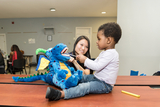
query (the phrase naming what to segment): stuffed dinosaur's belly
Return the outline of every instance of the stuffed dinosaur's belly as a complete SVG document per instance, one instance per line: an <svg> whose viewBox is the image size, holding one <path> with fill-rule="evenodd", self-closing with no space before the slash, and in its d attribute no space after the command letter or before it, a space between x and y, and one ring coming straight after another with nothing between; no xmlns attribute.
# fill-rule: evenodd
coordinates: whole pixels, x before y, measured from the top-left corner
<svg viewBox="0 0 160 107"><path fill-rule="evenodd" d="M66 79L65 77L66 81L71 75L71 72L68 68L64 63L59 62L60 64L60 68L68 71L68 74L66 74Z"/></svg>

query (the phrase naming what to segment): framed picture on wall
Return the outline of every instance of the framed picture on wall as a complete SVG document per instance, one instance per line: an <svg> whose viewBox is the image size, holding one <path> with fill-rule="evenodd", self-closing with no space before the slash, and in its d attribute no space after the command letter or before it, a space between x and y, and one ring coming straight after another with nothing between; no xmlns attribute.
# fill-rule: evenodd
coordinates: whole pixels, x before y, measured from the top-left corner
<svg viewBox="0 0 160 107"><path fill-rule="evenodd" d="M47 37L47 41L52 41L52 35L48 35Z"/></svg>

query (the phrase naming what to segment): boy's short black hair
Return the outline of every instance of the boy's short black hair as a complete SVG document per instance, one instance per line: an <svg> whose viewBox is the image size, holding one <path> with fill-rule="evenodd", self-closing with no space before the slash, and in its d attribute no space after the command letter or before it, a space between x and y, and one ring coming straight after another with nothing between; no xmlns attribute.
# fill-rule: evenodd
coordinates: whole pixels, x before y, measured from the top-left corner
<svg viewBox="0 0 160 107"><path fill-rule="evenodd" d="M104 32L105 37L113 37L115 42L115 43L119 43L118 42L121 37L121 29L119 25L117 23L113 22L109 22L109 23L104 24L99 27L98 31L103 30Z"/></svg>

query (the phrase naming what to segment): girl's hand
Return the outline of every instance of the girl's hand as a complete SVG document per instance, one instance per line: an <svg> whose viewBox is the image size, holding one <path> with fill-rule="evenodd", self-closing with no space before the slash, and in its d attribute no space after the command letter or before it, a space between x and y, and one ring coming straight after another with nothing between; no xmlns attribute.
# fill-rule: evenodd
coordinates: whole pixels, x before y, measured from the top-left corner
<svg viewBox="0 0 160 107"><path fill-rule="evenodd" d="M69 62L73 62L74 60L74 58L73 57L69 57L71 58L67 61Z"/></svg>

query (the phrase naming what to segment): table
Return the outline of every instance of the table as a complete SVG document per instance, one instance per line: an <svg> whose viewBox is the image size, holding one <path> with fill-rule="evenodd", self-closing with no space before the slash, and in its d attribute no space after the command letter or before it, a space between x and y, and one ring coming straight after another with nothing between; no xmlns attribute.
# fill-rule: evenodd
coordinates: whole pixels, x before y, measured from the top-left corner
<svg viewBox="0 0 160 107"><path fill-rule="evenodd" d="M23 55L24 59L26 59L26 66L30 65L29 64L30 62L31 64L33 55ZM5 59L6 61L4 62L8 63L6 65L8 64L9 60L9 58ZM9 55L8 57L10 57Z"/></svg>
<svg viewBox="0 0 160 107"><path fill-rule="evenodd" d="M118 76L116 82L115 86L160 86L160 76Z"/></svg>
<svg viewBox="0 0 160 107"><path fill-rule="evenodd" d="M47 86L57 89L56 87L49 85L46 83L42 81L28 82L14 82L11 77L13 76L13 74L0 74L0 105L19 106L25 106L46 107L96 107L125 107L155 107L159 107L160 103L159 98L160 100L160 89L153 89L148 86L153 85L158 85L160 86L159 76L118 76L116 84L114 87L112 92L108 94L90 94L83 97L66 100L62 99L58 101L48 101L45 97ZM127 91L132 93L139 94L140 98L135 97L127 94L121 93L121 90ZM14 75L16 76L29 76L27 75Z"/></svg>
<svg viewBox="0 0 160 107"><path fill-rule="evenodd" d="M115 86L160 86L160 76L118 76L116 82ZM31 75L19 75L15 74L17 75L11 74L0 74L0 83L15 83L12 78L12 76L15 76L26 77ZM28 83L26 84L30 83L33 84L35 83L47 85L48 83L43 82L45 81L37 80L39 81L31 82L16 82L19 83Z"/></svg>
<svg viewBox="0 0 160 107"><path fill-rule="evenodd" d="M66 100L62 99L58 101L49 101L45 98L46 90L48 86L44 85L26 85L8 84L0 84L0 105L28 106L43 107L153 107L159 107L160 101L159 103L160 95L160 90L158 89L151 89L150 87L146 86L115 86L112 92L108 94L91 94L87 95L84 97L77 98ZM139 98L122 93L121 94L121 90L125 90L130 92L135 93L140 95L140 98ZM51 86L49 87L53 87L54 88L55 87Z"/></svg>
<svg viewBox="0 0 160 107"><path fill-rule="evenodd" d="M13 76L26 77L31 75L21 75L7 74L0 74L0 84L19 84L32 85L49 85L49 84L41 80L36 81L32 82L16 82L12 79L12 75Z"/></svg>

